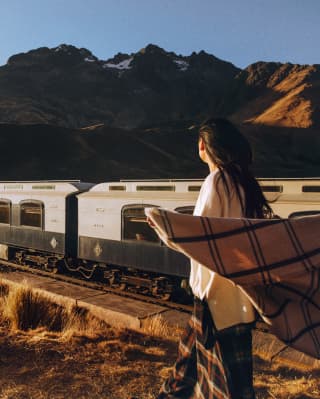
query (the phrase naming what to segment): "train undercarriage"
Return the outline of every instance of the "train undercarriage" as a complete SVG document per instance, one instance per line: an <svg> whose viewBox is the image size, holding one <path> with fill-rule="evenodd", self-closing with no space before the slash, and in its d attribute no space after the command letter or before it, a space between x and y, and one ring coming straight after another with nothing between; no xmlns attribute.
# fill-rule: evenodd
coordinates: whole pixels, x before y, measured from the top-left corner
<svg viewBox="0 0 320 399"><path fill-rule="evenodd" d="M61 255L40 252L31 249L8 247L8 259L20 265L26 266L43 270L54 273L70 274L75 277L79 277L86 280L100 281L110 287L124 291L132 292L154 297L158 299L183 303L189 303L191 298L188 289L188 283L185 279L175 276L160 275L155 273L151 273L135 269L77 259L71 258L67 258Z"/></svg>

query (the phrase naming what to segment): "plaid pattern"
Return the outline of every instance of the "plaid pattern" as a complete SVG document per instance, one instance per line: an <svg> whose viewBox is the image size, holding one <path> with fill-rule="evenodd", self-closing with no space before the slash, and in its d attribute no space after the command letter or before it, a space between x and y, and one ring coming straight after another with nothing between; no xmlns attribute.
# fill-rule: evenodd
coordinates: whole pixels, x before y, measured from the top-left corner
<svg viewBox="0 0 320 399"><path fill-rule="evenodd" d="M314 357L320 359L320 243L319 237L320 223L320 215L289 219L262 220L254 219L209 218L185 215L163 210L147 209L147 213L160 237L171 247L184 253L198 262L239 284L249 296L259 313L270 326L271 332L288 345Z"/></svg>
<svg viewBox="0 0 320 399"><path fill-rule="evenodd" d="M255 395L252 386L251 325L241 325L217 332L214 327L209 309L205 302L195 300L195 310L179 344L179 354L171 375L163 385L159 395L157 399L205 399L254 399Z"/></svg>
<svg viewBox="0 0 320 399"><path fill-rule="evenodd" d="M255 395L253 387L253 370L252 347L252 333L253 323L234 326L220 332L217 339L219 343L222 354L223 361L229 378L229 383L232 399L254 399Z"/></svg>

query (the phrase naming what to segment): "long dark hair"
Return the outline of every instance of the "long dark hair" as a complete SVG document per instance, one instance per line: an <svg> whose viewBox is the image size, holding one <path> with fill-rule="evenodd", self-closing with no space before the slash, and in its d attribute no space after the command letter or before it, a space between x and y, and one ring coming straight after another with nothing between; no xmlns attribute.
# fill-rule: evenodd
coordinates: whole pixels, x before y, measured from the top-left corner
<svg viewBox="0 0 320 399"><path fill-rule="evenodd" d="M231 189L229 181L235 187L236 193L241 203L245 217L252 218L272 218L273 212L262 192L261 188L249 169L252 162L252 151L248 141L232 123L226 119L220 118L212 118L207 120L200 126L199 133L199 137L203 140L207 154L212 162L216 165L220 172L221 178L226 191L229 195ZM244 202L240 191L240 186L243 190L244 196ZM230 179L225 178L227 174Z"/></svg>

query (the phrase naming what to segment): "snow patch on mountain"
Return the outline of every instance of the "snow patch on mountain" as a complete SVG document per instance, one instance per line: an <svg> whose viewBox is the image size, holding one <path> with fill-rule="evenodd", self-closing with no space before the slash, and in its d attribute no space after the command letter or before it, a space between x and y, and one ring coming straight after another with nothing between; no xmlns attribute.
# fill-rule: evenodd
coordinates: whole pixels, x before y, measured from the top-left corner
<svg viewBox="0 0 320 399"><path fill-rule="evenodd" d="M91 56L84 58L84 61L87 62L95 62L96 60L96 58L92 56Z"/></svg>
<svg viewBox="0 0 320 399"><path fill-rule="evenodd" d="M179 60L177 59L173 61L177 64L177 65L181 72L182 71L186 71L189 67L189 63L183 60Z"/></svg>
<svg viewBox="0 0 320 399"><path fill-rule="evenodd" d="M114 68L120 70L127 70L131 69L131 68L130 64L133 59L133 57L131 57L117 64L111 63L110 62L108 63L103 64L103 68Z"/></svg>

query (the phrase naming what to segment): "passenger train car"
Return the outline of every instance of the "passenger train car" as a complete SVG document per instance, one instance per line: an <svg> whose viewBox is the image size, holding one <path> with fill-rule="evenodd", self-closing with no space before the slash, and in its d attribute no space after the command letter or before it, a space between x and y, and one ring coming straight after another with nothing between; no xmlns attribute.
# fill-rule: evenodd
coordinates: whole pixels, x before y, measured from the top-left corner
<svg viewBox="0 0 320 399"><path fill-rule="evenodd" d="M192 213L193 208L201 185L201 181L158 181L148 182L139 182L102 183L95 186L85 193L78 195L79 217L79 258L85 260L88 270L92 270L97 264L102 265L115 265L122 266L121 269L105 267L103 274L105 278L122 287L132 286L139 287L139 291L149 292L157 296L166 297L180 286L181 278L187 278L189 270L189 262L186 257L162 244L153 230L148 225L144 211L145 207L162 207L180 212Z"/></svg>
<svg viewBox="0 0 320 399"><path fill-rule="evenodd" d="M16 259L20 264L29 263L39 265L49 270L56 270L57 262L67 256L77 257L77 224L78 214L76 194L89 189L93 184L84 183L78 182L6 182L0 183L0 259Z"/></svg>
<svg viewBox="0 0 320 399"><path fill-rule="evenodd" d="M170 249L163 245L148 224L144 212L145 207L162 207L179 212L191 214L203 180L150 180L148 181L126 181L103 183L95 185L77 181L61 182L8 182L0 183L0 259L13 260L20 264L26 264L54 271L77 273L87 279L98 278L112 286L135 290L167 299L186 282L189 271L189 260L183 255ZM276 215L280 217L294 217L320 212L320 179L259 179L260 184Z"/></svg>

